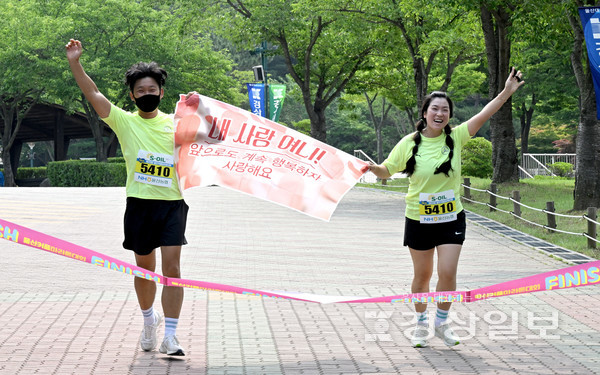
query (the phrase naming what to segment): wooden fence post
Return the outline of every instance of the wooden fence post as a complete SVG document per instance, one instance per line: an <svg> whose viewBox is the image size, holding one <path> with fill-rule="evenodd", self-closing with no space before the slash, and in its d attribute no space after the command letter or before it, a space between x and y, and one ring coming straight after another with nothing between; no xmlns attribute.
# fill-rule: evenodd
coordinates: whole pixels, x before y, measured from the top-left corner
<svg viewBox="0 0 600 375"><path fill-rule="evenodd" d="M497 197L494 195L493 194L497 194L497 187L496 183L491 183L490 188L491 193L494 193L492 194L490 194L490 212L495 211L495 209L497 205Z"/></svg>
<svg viewBox="0 0 600 375"><path fill-rule="evenodd" d="M588 220L588 230L587 234L591 237L595 239L597 235L597 228L596 224ZM587 212L587 216L592 220L596 221L597 219L597 208L595 207L588 207ZM591 239L589 237L588 240L588 248L596 249L597 245L597 243Z"/></svg>
<svg viewBox="0 0 600 375"><path fill-rule="evenodd" d="M513 198L513 212L516 216L521 217L520 199L520 191L516 190L512 192Z"/></svg>
<svg viewBox="0 0 600 375"><path fill-rule="evenodd" d="M469 200L471 200L471 195L470 188L471 184L470 182L470 178L464 178L464 197Z"/></svg>
<svg viewBox="0 0 600 375"><path fill-rule="evenodd" d="M556 229L556 216L549 213L547 213L547 217L548 227L551 228ZM554 202L551 201L546 203L546 211L549 212L555 212Z"/></svg>

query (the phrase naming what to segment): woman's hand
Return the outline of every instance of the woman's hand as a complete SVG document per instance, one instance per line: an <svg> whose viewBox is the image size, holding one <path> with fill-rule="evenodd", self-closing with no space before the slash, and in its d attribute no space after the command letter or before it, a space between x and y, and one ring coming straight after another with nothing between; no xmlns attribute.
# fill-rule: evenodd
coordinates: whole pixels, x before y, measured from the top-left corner
<svg viewBox="0 0 600 375"><path fill-rule="evenodd" d="M374 164L370 162L368 166L367 165L368 171L372 172L376 176L381 179L387 179L391 177L391 175L388 170L384 165L380 165Z"/></svg>
<svg viewBox="0 0 600 375"><path fill-rule="evenodd" d="M511 71L505 83L505 87L509 92L511 95L520 87L526 82L522 80L522 73L521 71L517 71L515 67L511 67Z"/></svg>

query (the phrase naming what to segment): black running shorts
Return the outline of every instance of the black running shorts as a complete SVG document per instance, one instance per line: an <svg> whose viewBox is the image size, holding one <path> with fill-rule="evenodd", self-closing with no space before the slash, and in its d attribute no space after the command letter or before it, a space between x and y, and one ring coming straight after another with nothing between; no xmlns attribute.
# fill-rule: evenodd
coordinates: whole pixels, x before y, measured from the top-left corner
<svg viewBox="0 0 600 375"><path fill-rule="evenodd" d="M463 244L465 239L466 227L466 216L464 210L457 214L457 220L444 223L434 224L423 224L418 221L407 218L405 219L404 246L417 250L429 250L439 245L450 244Z"/></svg>
<svg viewBox="0 0 600 375"><path fill-rule="evenodd" d="M132 250L139 255L148 255L155 249L161 246L180 246L188 243L185 238L185 231L189 207L184 200L176 200L172 201L164 200L153 200L127 197L127 202L126 211L124 217L124 228L125 238L123 245L125 249Z"/></svg>

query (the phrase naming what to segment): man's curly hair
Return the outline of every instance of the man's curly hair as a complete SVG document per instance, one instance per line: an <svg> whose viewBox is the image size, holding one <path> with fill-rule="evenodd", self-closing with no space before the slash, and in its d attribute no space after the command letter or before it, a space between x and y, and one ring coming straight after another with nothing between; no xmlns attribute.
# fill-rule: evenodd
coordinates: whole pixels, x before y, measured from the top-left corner
<svg viewBox="0 0 600 375"><path fill-rule="evenodd" d="M164 85L167 77L167 72L162 68L155 62L145 63L147 62L138 62L129 68L129 69L125 74L125 84L129 86L131 91L133 92L134 86L138 80L146 77L150 77L154 79L158 84L161 89Z"/></svg>

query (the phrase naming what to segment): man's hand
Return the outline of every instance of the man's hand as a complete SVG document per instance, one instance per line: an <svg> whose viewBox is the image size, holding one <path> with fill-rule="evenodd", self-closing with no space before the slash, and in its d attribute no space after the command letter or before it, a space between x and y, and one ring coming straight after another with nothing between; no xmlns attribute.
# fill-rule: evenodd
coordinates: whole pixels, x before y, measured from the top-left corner
<svg viewBox="0 0 600 375"><path fill-rule="evenodd" d="M185 101L186 100L190 99L193 95L198 94L196 91L190 91L192 92L188 92L185 97Z"/></svg>
<svg viewBox="0 0 600 375"><path fill-rule="evenodd" d="M70 39L69 43L65 46L66 50L67 59L70 61L78 61L83 51L82 46L80 41L72 39Z"/></svg>
<svg viewBox="0 0 600 375"><path fill-rule="evenodd" d="M72 39L70 39L69 43L65 46L67 59L68 59L70 68L75 79L82 92L86 98L92 105L96 112L101 118L105 118L109 116L111 108L111 104L98 89L96 85L90 77L85 72L79 60L83 50L80 41Z"/></svg>

